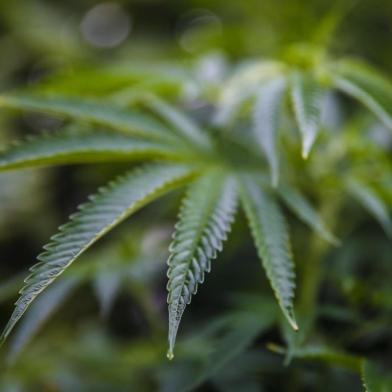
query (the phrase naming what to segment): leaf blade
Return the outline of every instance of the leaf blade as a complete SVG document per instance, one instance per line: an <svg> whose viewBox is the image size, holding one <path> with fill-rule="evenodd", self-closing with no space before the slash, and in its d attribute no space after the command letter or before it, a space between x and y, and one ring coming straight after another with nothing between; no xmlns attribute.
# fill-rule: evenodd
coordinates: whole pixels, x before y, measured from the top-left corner
<svg viewBox="0 0 392 392"><path fill-rule="evenodd" d="M294 72L291 79L291 97L295 116L302 138L302 156L305 160L307 158L320 130L321 116L322 90L313 78L301 72Z"/></svg>
<svg viewBox="0 0 392 392"><path fill-rule="evenodd" d="M10 345L10 349L7 356L7 360L12 363L17 358L24 348L30 342L32 338L41 328L47 321L68 298L73 292L80 282L79 276L72 276L57 282L48 289L43 295L39 297L26 314L26 316L19 325L13 338Z"/></svg>
<svg viewBox="0 0 392 392"><path fill-rule="evenodd" d="M388 128L392 131L392 84L389 79L385 77L378 71L367 64L356 60L346 59L333 64L330 69L332 82L337 89L361 102L365 106Z"/></svg>
<svg viewBox="0 0 392 392"><path fill-rule="evenodd" d="M222 179L222 172L216 171L205 175L190 188L181 208L179 223L176 225L176 229L170 249L171 254L168 261L168 284L169 330L168 336L169 344L168 358L172 360L176 336L182 315L186 306L190 303L192 295L196 294L198 285L204 281L204 274L210 271L210 264L212 259L216 258L217 254L222 248L222 244L226 237L232 223L236 205L235 182L230 178Z"/></svg>
<svg viewBox="0 0 392 392"><path fill-rule="evenodd" d="M292 187L286 185L278 189L279 194L281 198L297 217L306 224L328 242L334 245L338 245L339 241L330 231L326 226L320 215L318 213L304 196L296 189Z"/></svg>
<svg viewBox="0 0 392 392"><path fill-rule="evenodd" d="M278 137L279 115L281 108L283 95L286 84L285 78L279 78L264 84L258 89L256 101L254 106L253 121L253 131L255 138L266 158L270 168L272 182L273 186L277 186L279 179L279 157L277 143Z"/></svg>
<svg viewBox="0 0 392 392"><path fill-rule="evenodd" d="M276 201L267 192L262 189L257 177L250 175L244 175L240 180L240 197L248 220L258 253L269 280L282 311L288 321L294 330L298 330L298 326L295 319L293 301L294 297L295 279L295 275L294 264L292 258L288 231L285 220Z"/></svg>
<svg viewBox="0 0 392 392"><path fill-rule="evenodd" d="M12 145L0 152L0 171L8 170L17 168L58 164L85 163L107 161L113 161L137 159L152 157L158 158L168 157L179 158L182 153L175 153L176 150L164 145L165 144L110 132L93 130L75 133L68 130L63 130L53 133L46 133L42 135L29 138L17 144Z"/></svg>
<svg viewBox="0 0 392 392"><path fill-rule="evenodd" d="M387 392L391 390L392 386L392 378L388 375L380 371L376 365L368 360L363 360L361 371L361 376L363 384L365 388L366 392Z"/></svg>
<svg viewBox="0 0 392 392"><path fill-rule="evenodd" d="M348 180L345 185L347 192L366 210L378 221L381 226L388 237L392 237L392 221L389 215L388 209L384 202L372 188L368 185L361 182L357 180Z"/></svg>
<svg viewBox="0 0 392 392"><path fill-rule="evenodd" d="M177 140L171 132L161 124L153 119L140 113L122 109L121 107L97 101L74 98L56 95L0 95L0 107L4 107L14 109L25 110L63 116L88 123L106 126L112 129L122 131L134 135L159 140Z"/></svg>

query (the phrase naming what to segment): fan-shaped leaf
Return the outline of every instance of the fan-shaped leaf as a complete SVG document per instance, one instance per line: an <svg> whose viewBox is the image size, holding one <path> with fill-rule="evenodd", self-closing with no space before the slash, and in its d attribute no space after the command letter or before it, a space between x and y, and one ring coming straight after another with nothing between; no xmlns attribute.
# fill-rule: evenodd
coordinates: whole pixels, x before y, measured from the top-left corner
<svg viewBox="0 0 392 392"><path fill-rule="evenodd" d="M277 186L279 177L279 163L277 143L278 135L278 123L280 111L282 104L282 100L286 82L284 78L279 78L264 84L258 89L256 102L254 108L253 123L254 121L253 129L256 140L260 146L265 155L270 167L273 186Z"/></svg>
<svg viewBox="0 0 392 392"><path fill-rule="evenodd" d="M349 180L346 184L346 188L353 198L354 198L376 219L382 227L387 235L390 237L392 236L392 222L389 214L388 209L384 202L371 187L360 182L355 180Z"/></svg>
<svg viewBox="0 0 392 392"><path fill-rule="evenodd" d="M65 164L89 162L110 161L138 159L148 157L154 157L154 158L170 156L174 158L180 156L170 147L166 147L165 144L110 132L93 130L86 132L75 133L68 130L32 137L18 144L12 145L3 151L0 151L0 171L5 170L22 167L27 167L54 164Z"/></svg>
<svg viewBox="0 0 392 392"><path fill-rule="evenodd" d="M286 185L279 188L279 194L286 204L297 216L301 220L306 224L323 238L327 241L334 245L338 245L339 241L329 230L325 225L322 219L318 213L311 205L307 199L296 189Z"/></svg>
<svg viewBox="0 0 392 392"><path fill-rule="evenodd" d="M95 124L102 125L134 135L159 140L168 140L172 141L176 139L171 131L155 120L140 113L122 109L120 107L97 101L79 99L54 95L47 96L33 95L2 95L0 98L0 107L5 107L17 109L28 110L69 117L73 119Z"/></svg>
<svg viewBox="0 0 392 392"><path fill-rule="evenodd" d="M101 188L98 194L91 197L89 202L79 207L80 211L70 217L70 222L60 227L59 233L52 237L52 241L44 247L46 251L37 257L41 261L31 268L31 273L25 281L25 285L21 291L13 313L1 336L2 341L6 338L22 315L37 296L70 266L72 262L101 237L131 214L155 198L190 179L196 173L188 167L179 165L172 165L156 164L131 172L111 183L105 188Z"/></svg>
<svg viewBox="0 0 392 392"><path fill-rule="evenodd" d="M322 91L318 83L309 75L298 71L293 73L292 77L291 94L294 112L302 138L302 156L306 159L316 139L320 127L321 117Z"/></svg>
<svg viewBox="0 0 392 392"><path fill-rule="evenodd" d="M196 293L198 284L204 282L204 274L210 271L211 260L215 258L218 251L222 250L222 243L226 238L235 212L236 200L234 181L230 178L226 178L222 172L218 171L205 175L190 188L181 209L179 222L176 226L176 229L170 249L171 254L168 261L168 278L169 330L169 346L168 357L172 358L178 326L185 308L190 302L192 296Z"/></svg>
<svg viewBox="0 0 392 392"><path fill-rule="evenodd" d="M293 303L295 284L295 274L290 245L288 229L284 217L281 212L278 204L270 194L262 188L256 175L243 175L241 179L240 195L250 226L257 250L282 310L294 330L298 329L294 314Z"/></svg>
<svg viewBox="0 0 392 392"><path fill-rule="evenodd" d="M376 70L366 64L353 60L344 60L333 65L331 71L331 77L336 88L358 100L370 110L383 122L385 126L392 130L392 83L385 77Z"/></svg>

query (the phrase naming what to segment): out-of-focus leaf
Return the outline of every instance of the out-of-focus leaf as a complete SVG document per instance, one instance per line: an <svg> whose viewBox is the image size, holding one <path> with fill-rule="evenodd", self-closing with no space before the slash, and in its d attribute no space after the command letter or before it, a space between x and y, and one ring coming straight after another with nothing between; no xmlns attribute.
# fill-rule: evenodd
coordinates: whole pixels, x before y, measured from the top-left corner
<svg viewBox="0 0 392 392"><path fill-rule="evenodd" d="M339 242L337 238L331 233L325 225L322 219L318 213L312 206L306 198L296 189L287 185L285 185L279 188L279 194L280 196L291 210L298 216L298 218L308 225L309 227L315 231L323 238L327 241L336 246Z"/></svg>
<svg viewBox="0 0 392 392"><path fill-rule="evenodd" d="M338 350L331 349L331 348L319 345L308 345L304 347L298 347L289 354L294 358L309 360L316 360L325 362L347 368L353 371L358 372L360 371L362 360L361 358ZM271 351L281 354L286 354L286 349L280 346L273 344L269 344L268 346Z"/></svg>
<svg viewBox="0 0 392 392"><path fill-rule="evenodd" d="M57 282L38 298L36 302L32 305L19 325L10 343L10 347L8 355L8 359L12 363L42 326L51 316L66 300L80 282L79 276L71 276Z"/></svg>
<svg viewBox="0 0 392 392"><path fill-rule="evenodd" d="M215 115L215 122L219 125L227 125L235 116L244 102L251 97L254 96L261 84L279 76L284 72L284 66L282 63L273 61L267 61L248 64L235 71L233 76L227 81L223 85L221 96L219 98L217 111Z"/></svg>
<svg viewBox="0 0 392 392"><path fill-rule="evenodd" d="M294 112L300 132L302 136L302 156L306 159L317 137L320 127L321 120L322 90L318 83L309 75L299 72L295 72L292 76L291 94L292 98Z"/></svg>
<svg viewBox="0 0 392 392"><path fill-rule="evenodd" d="M282 107L282 101L286 84L285 79L280 78L265 83L258 89L257 94L256 102L254 106L253 121L253 130L255 138L261 149L265 155L270 167L272 182L274 186L278 186L279 176L279 169L278 134L280 115L280 111Z"/></svg>
<svg viewBox="0 0 392 392"><path fill-rule="evenodd" d="M180 392L185 392L192 391L199 387L205 382L216 375L228 364L236 358L244 351L259 334L269 328L275 319L276 315L271 307L271 303L267 302L263 304L259 302L258 311L237 311L228 315L215 324L216 328L209 331L217 337L210 342L208 354L204 358L201 363L194 367L188 368L188 373L187 377L173 377L163 390L164 392L174 390ZM175 367L172 374L176 375ZM176 367L176 361L172 364Z"/></svg>
<svg viewBox="0 0 392 392"><path fill-rule="evenodd" d="M18 321L36 297L60 276L73 262L77 258L94 243L114 227L143 206L165 193L186 182L195 175L194 171L187 166L175 165L153 164L144 168L140 168L125 175L112 182L106 187L101 189L99 193L91 197L89 202L80 206L79 211L70 217L70 222L60 227L59 233L51 238L52 242L44 247L45 251L37 258L41 261L31 268L31 273L26 279L13 313L0 338L4 341Z"/></svg>
<svg viewBox="0 0 392 392"><path fill-rule="evenodd" d="M356 199L379 223L382 227L387 235L392 237L392 222L387 207L383 201L371 187L357 180L350 180L346 182L346 188L350 195Z"/></svg>
<svg viewBox="0 0 392 392"><path fill-rule="evenodd" d="M363 382L366 392L390 392L392 389L392 377L382 372L371 362L365 359L362 364L361 373Z"/></svg>
<svg viewBox="0 0 392 392"><path fill-rule="evenodd" d="M189 141L193 142L196 146L200 146L204 148L211 149L211 141L205 132L199 128L195 122L172 106L157 97L151 96L150 98L146 99L146 103L173 127L181 136L185 136Z"/></svg>
<svg viewBox="0 0 392 392"><path fill-rule="evenodd" d="M254 175L242 175L240 182L240 192L241 198L249 223L256 247L263 266L265 270L279 304L283 313L294 330L298 329L294 314L294 307L293 303L295 283L295 273L287 225L278 204L268 192L261 187L259 179Z"/></svg>
<svg viewBox="0 0 392 392"><path fill-rule="evenodd" d="M227 234L230 230L236 208L236 192L234 180L220 171L215 171L206 174L191 186L181 208L180 216L170 249L171 254L168 261L168 276L169 332L169 345L168 358L172 359L176 336L182 315L186 307L191 301L192 296L197 292L198 284L203 283L205 273L211 270L211 260L217 257L217 252L223 249L223 241L227 239Z"/></svg>
<svg viewBox="0 0 392 392"><path fill-rule="evenodd" d="M139 159L151 157L158 158L160 157L171 156L171 152L176 156L175 150L163 144L148 140L138 139L134 137L98 130L93 130L85 132L72 132L68 130L61 131L29 138L17 144L11 146L0 152L0 171L24 167L60 164L65 164L108 161L126 160Z"/></svg>
<svg viewBox="0 0 392 392"><path fill-rule="evenodd" d="M96 294L100 304L101 314L103 317L107 317L116 298L116 296L120 289L123 279L121 270L112 270L109 268L104 268L99 271L98 274L94 280L94 286Z"/></svg>

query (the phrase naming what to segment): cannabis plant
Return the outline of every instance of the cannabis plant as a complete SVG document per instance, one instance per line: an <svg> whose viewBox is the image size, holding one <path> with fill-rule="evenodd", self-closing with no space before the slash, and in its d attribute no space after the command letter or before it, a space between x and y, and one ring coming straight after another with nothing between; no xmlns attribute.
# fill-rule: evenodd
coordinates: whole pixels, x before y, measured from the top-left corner
<svg viewBox="0 0 392 392"><path fill-rule="evenodd" d="M293 330L308 329L307 310L314 298L318 282L316 276L303 276L305 290L298 306L300 317L297 324L294 309L296 276L286 215L291 211L323 239L322 249L328 243L337 246L339 241L330 230L334 222L324 223L324 215L336 221L341 210L339 195L348 194L366 208L381 224L388 236L392 230L387 208L378 192L389 193L387 181L381 181L377 189L372 184L372 180L355 162L355 151L368 145L367 138L354 145L339 121L337 131L331 123L333 112L341 108L340 93L353 98L370 110L387 128L392 129L392 84L377 71L357 59L333 60L318 49L304 45L295 45L278 60L257 60L241 64L228 73L218 76L223 81L211 80L178 65L127 69L107 68L79 74L77 78L60 75L23 91L1 94L0 103L1 108L39 112L64 119L62 129L33 136L5 148L0 155L0 171L50 165L122 161L138 165L98 190L55 234L38 257L39 262L31 268L9 321L1 335L4 341L35 299L63 274L76 259L109 231L150 202L179 187L187 186L169 250L168 271L169 350L168 357L172 359L178 328L185 309L226 241L239 206L244 210L257 251L280 308ZM374 160L374 169L386 157L381 148L370 149L367 159ZM313 205L311 189L315 186L324 190L322 203ZM106 83L85 89L92 74L101 76ZM346 155L352 155L354 165L347 164ZM311 267L303 273L312 274ZM119 81L125 86L118 90Z"/></svg>

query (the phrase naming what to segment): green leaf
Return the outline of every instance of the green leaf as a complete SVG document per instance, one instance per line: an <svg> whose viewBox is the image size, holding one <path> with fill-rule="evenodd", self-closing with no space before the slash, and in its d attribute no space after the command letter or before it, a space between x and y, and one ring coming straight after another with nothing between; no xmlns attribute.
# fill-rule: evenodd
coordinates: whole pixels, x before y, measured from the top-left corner
<svg viewBox="0 0 392 392"><path fill-rule="evenodd" d="M255 138L265 155L270 167L272 182L273 186L277 186L279 178L279 162L277 142L278 138L278 131L280 112L282 104L282 100L286 82L282 77L263 84L258 90L256 102L254 106L253 123L253 130Z"/></svg>
<svg viewBox="0 0 392 392"><path fill-rule="evenodd" d="M298 329L294 314L293 303L295 284L295 274L287 226L278 204L270 194L262 188L257 175L242 175L240 191L241 199L247 216L258 253L280 306L285 316L294 330Z"/></svg>
<svg viewBox="0 0 392 392"><path fill-rule="evenodd" d="M95 293L99 303L101 316L105 318L108 316L111 310L123 282L123 271L119 270L118 268L114 268L110 265L106 265L102 263L99 268L99 271L97 275L94 280L94 285Z"/></svg>
<svg viewBox="0 0 392 392"><path fill-rule="evenodd" d="M339 241L329 230L324 223L321 217L318 213L312 206L306 198L296 189L292 187L285 185L286 186L279 187L278 191L280 196L286 204L298 218L306 224L328 242L334 245L338 245Z"/></svg>
<svg viewBox="0 0 392 392"><path fill-rule="evenodd" d="M218 251L222 250L222 243L226 238L232 222L236 204L235 184L232 178L228 178L220 171L214 171L204 176L190 187L182 206L179 219L170 249L171 254L168 261L168 277L169 331L169 348L168 355L169 359L173 358L173 351L177 332L181 318L186 306L190 303L192 295L196 293L198 284L204 282L204 274L210 271L212 259L216 258Z"/></svg>
<svg viewBox="0 0 392 392"><path fill-rule="evenodd" d="M302 136L302 155L305 160L308 156L310 151L317 137L320 128L321 118L322 91L318 83L309 75L299 72L294 72L292 76L291 94L294 112L299 129Z"/></svg>
<svg viewBox="0 0 392 392"><path fill-rule="evenodd" d="M173 141L178 139L168 129L154 119L137 112L133 112L104 102L52 95L48 96L32 95L2 95L0 98L0 107L5 107L23 110L28 110L69 117L75 120L79 120L94 124L106 126L116 130L120 130L133 135L159 140Z"/></svg>
<svg viewBox="0 0 392 392"><path fill-rule="evenodd" d="M258 62L247 64L236 70L233 74L222 86L222 92L218 101L214 121L217 125L224 126L231 122L238 113L242 105L249 99L254 96L261 83L265 83L269 80L274 79L282 75L285 70L285 64L275 61L258 61Z"/></svg>
<svg viewBox="0 0 392 392"><path fill-rule="evenodd" d="M179 383L176 387L176 391L183 392L194 391L205 382L221 372L227 364L236 359L257 337L260 333L270 327L275 319L275 315L269 304L259 303L258 310L250 312L246 311L236 311L222 319L222 323L217 327L217 338L210 346L210 351L206 359L197 369L194 374L185 381Z"/></svg>
<svg viewBox="0 0 392 392"><path fill-rule="evenodd" d="M185 136L186 139L203 148L207 149L211 149L211 140L204 131L199 128L195 122L172 106L155 96L149 95L145 101L147 105L155 111L165 120L169 123L180 136Z"/></svg>
<svg viewBox="0 0 392 392"><path fill-rule="evenodd" d="M368 65L356 60L343 60L332 65L331 70L331 74L332 80L336 88L358 100L370 110L383 122L385 126L392 130L392 83L378 71Z"/></svg>
<svg viewBox="0 0 392 392"><path fill-rule="evenodd" d="M389 214L388 209L384 202L373 189L369 186L356 180L350 180L346 182L346 189L352 197L358 201L362 206L364 208L377 220L382 227L386 234L390 237L392 236L392 222Z"/></svg>
<svg viewBox="0 0 392 392"><path fill-rule="evenodd" d="M196 173L188 167L179 165L154 164L131 172L110 183L107 187L100 189L99 193L91 197L89 202L80 206L79 211L70 217L70 222L59 228L59 233L52 237L50 243L44 247L45 252L38 256L39 262L31 268L31 274L25 279L25 285L21 291L13 313L1 336L2 341L7 337L17 322L37 296L61 275L72 263L76 259L95 242L127 217L164 193L189 180Z"/></svg>
<svg viewBox="0 0 392 392"><path fill-rule="evenodd" d="M105 131L72 132L68 129L53 133L46 133L42 135L31 137L0 152L0 171L23 167L58 164L65 164L91 162L124 160L139 159L148 157L161 158L170 156L174 158L178 157L181 153L175 153L175 150L160 143Z"/></svg>
<svg viewBox="0 0 392 392"><path fill-rule="evenodd" d="M392 389L392 378L382 372L371 362L365 359L362 364L361 373L363 384L365 388L366 392L390 392Z"/></svg>
<svg viewBox="0 0 392 392"><path fill-rule="evenodd" d="M78 285L80 282L80 276L72 276L65 279L60 280L50 287L34 302L25 315L15 332L10 344L10 349L7 357L8 361L13 362L32 338L52 315L67 299Z"/></svg>

